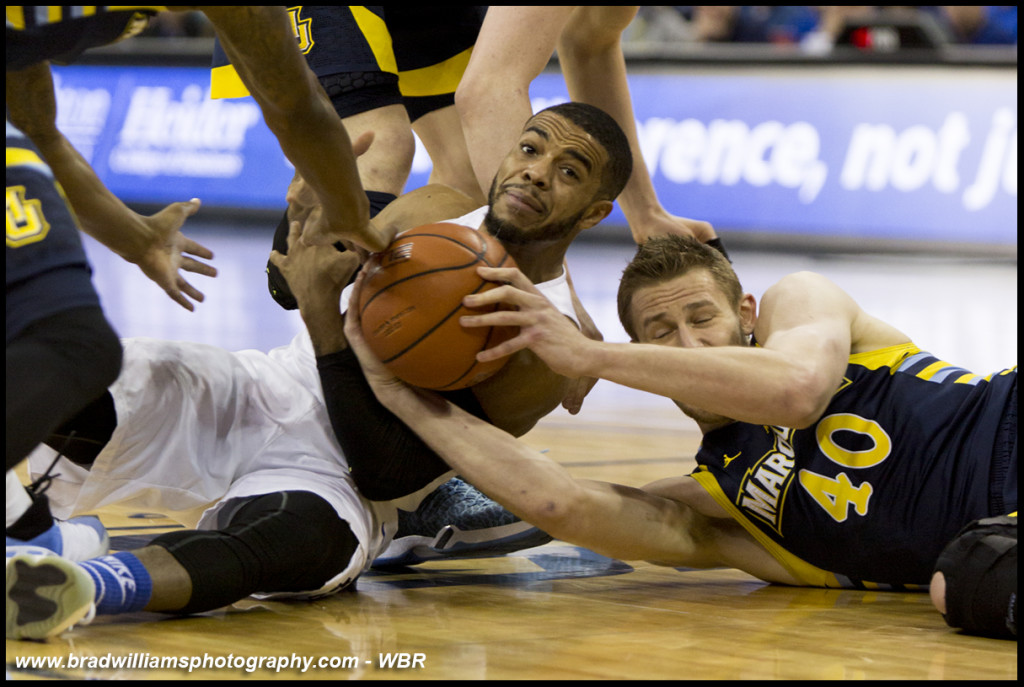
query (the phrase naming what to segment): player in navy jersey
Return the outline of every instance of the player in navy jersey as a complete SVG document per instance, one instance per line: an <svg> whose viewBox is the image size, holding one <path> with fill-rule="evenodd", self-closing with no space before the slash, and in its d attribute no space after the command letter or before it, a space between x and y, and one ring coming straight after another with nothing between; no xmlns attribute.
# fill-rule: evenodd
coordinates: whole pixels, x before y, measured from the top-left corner
<svg viewBox="0 0 1024 687"><path fill-rule="evenodd" d="M850 296L821 275L805 272L788 275L765 292L760 304L744 291L726 258L691 238L665 237L646 241L624 273L619 292L619 316L633 344L591 341L565 323L515 269L479 269L481 275L506 285L465 300L469 308L502 303L515 309L462 318L464 326L518 325L520 335L478 356L482 361L529 348L561 375L597 377L668 397L699 424L704 436L693 475L666 478L640 489L574 479L561 466L452 408L458 431L437 420L439 412L386 373L366 351L354 321L345 329L379 398L465 478L514 513L552 535L609 556L691 567L732 566L775 583L832 587L927 588L944 548L975 522L1017 511L1016 367L981 377L922 352L903 332L863 311ZM1015 515L1001 532L1002 542L976 571L995 581L988 590L1001 593L988 634L1009 635L1011 623L1001 621L1009 609L1015 635ZM958 625L978 632L977 624Z"/></svg>

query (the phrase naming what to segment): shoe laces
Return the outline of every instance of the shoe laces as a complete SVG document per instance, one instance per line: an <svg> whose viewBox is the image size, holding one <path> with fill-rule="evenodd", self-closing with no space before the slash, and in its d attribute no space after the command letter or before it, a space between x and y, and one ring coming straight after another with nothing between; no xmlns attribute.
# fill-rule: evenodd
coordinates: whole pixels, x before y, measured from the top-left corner
<svg viewBox="0 0 1024 687"><path fill-rule="evenodd" d="M67 448L76 434L76 430L71 430L58 451L56 455L42 475L25 487L32 497L37 497L43 495L50 487L54 479L60 476L60 473L51 474L56 464L64 455Z"/></svg>

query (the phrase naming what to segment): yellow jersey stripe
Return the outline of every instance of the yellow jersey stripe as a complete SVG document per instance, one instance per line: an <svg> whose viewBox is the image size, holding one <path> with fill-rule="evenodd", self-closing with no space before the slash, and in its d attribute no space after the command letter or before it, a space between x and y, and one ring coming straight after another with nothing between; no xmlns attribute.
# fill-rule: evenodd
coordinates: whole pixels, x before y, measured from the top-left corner
<svg viewBox="0 0 1024 687"><path fill-rule="evenodd" d="M907 343L851 355L848 362L873 370L888 366L894 370L908 357L920 353L920 350L914 343Z"/></svg>
<svg viewBox="0 0 1024 687"><path fill-rule="evenodd" d="M30 149L16 148L8 147L6 150L6 167L14 167L26 165L39 166L46 166L45 162L42 160L36 152Z"/></svg>
<svg viewBox="0 0 1024 687"><path fill-rule="evenodd" d="M239 76L233 65L228 64L211 69L211 99L228 98L239 98L249 96L250 94L246 86Z"/></svg>
<svg viewBox="0 0 1024 687"><path fill-rule="evenodd" d="M836 588L844 587L835 575L810 564L787 551L749 521L724 493L711 473L705 470L698 470L691 475L714 499L735 520L785 568L797 579L809 586Z"/></svg>
<svg viewBox="0 0 1024 687"><path fill-rule="evenodd" d="M6 6L6 19L8 26L16 30L25 30L25 18L23 6Z"/></svg>
<svg viewBox="0 0 1024 687"><path fill-rule="evenodd" d="M354 19L372 51L379 67L382 71L397 74L398 70L393 51L392 40L384 20L363 6L349 6Z"/></svg>
<svg viewBox="0 0 1024 687"><path fill-rule="evenodd" d="M951 366L949 364L942 361L936 361L917 373L917 376L922 379L928 380L941 370Z"/></svg>
<svg viewBox="0 0 1024 687"><path fill-rule="evenodd" d="M962 375L955 379L953 383L958 384L962 384L969 383L976 379L979 379L980 375L972 373L967 373Z"/></svg>
<svg viewBox="0 0 1024 687"><path fill-rule="evenodd" d="M419 69L399 72L399 87L403 96L412 97L440 95L455 92L469 62L472 48L468 49L442 62Z"/></svg>

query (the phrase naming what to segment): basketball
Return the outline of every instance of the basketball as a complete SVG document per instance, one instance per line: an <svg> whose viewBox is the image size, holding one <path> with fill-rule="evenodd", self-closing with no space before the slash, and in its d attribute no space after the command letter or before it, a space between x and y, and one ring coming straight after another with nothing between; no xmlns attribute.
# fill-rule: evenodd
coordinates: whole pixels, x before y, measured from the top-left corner
<svg viewBox="0 0 1024 687"><path fill-rule="evenodd" d="M411 385L434 390L456 390L477 384L498 371L507 361L508 357L482 364L475 359L476 354L514 336L517 331L515 327L467 328L460 325L459 317L493 310L473 310L462 305L463 296L484 292L499 285L482 279L476 272L476 266L515 267L515 262L496 239L468 227L450 223L436 223L415 228L397 237L387 249L372 256L365 266L366 273L359 298L362 331L370 348L394 375Z"/></svg>

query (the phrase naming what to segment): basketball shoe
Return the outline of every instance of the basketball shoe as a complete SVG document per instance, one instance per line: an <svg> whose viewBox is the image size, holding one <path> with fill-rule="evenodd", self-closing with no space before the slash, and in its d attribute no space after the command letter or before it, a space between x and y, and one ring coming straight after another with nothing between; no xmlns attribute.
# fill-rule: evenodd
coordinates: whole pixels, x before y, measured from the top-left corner
<svg viewBox="0 0 1024 687"><path fill-rule="evenodd" d="M6 537L6 547L31 546L43 548L73 561L82 561L105 555L109 550L109 535L99 519L93 516L81 516L66 521L54 519L52 525L42 533L28 540Z"/></svg>
<svg viewBox="0 0 1024 687"><path fill-rule="evenodd" d="M95 585L89 574L79 565L44 548L33 546L8 546L6 550L6 639L43 639L57 635L76 624L89 624L95 615L94 597Z"/></svg>
<svg viewBox="0 0 1024 687"><path fill-rule="evenodd" d="M41 547L73 561L83 561L107 554L109 550L109 536L101 521L93 516L83 516L60 520L53 516L46 493L53 480L52 472L64 452L58 452L43 475L28 485L22 486L15 475L9 471L6 478L6 496L9 509L20 508L17 504L27 504L16 520L6 528L6 547L25 545Z"/></svg>
<svg viewBox="0 0 1024 687"><path fill-rule="evenodd" d="M398 510L398 528L392 543L373 563L373 567L384 568L413 565L431 560L475 558L495 556L546 544L552 537L514 515L461 479L453 478L428 495L414 512Z"/></svg>

